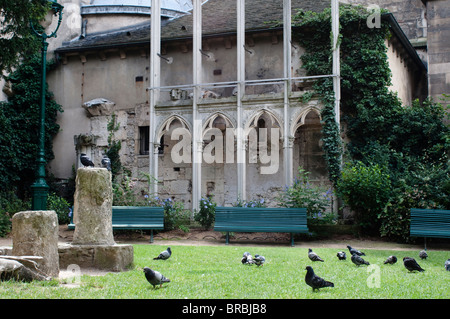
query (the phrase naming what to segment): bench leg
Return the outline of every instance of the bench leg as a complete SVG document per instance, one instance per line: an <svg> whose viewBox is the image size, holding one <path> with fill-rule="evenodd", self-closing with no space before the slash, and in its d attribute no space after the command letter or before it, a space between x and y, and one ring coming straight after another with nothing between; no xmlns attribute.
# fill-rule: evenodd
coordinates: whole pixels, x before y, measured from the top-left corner
<svg viewBox="0 0 450 319"><path fill-rule="evenodd" d="M425 252L427 250L426 243L426 237L424 237L424 246Z"/></svg>
<svg viewBox="0 0 450 319"><path fill-rule="evenodd" d="M153 243L153 231L151 228L151 232L150 243Z"/></svg>
<svg viewBox="0 0 450 319"><path fill-rule="evenodd" d="M229 243L229 232L227 232L226 235L226 245L230 244Z"/></svg>
<svg viewBox="0 0 450 319"><path fill-rule="evenodd" d="M294 247L294 237L293 233L289 234L291 235L291 246Z"/></svg>

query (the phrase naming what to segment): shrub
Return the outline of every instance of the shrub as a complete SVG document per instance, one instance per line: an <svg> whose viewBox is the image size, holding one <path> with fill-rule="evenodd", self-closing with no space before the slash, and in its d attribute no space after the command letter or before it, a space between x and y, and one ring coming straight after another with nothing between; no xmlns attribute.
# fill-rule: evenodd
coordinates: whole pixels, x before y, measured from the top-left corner
<svg viewBox="0 0 450 319"><path fill-rule="evenodd" d="M71 210L70 205L64 198L60 197L54 193L50 193L48 197L47 202L47 209L49 210L53 210L56 212L58 219L58 223L61 224L68 224L70 221L70 216L69 214Z"/></svg>
<svg viewBox="0 0 450 319"><path fill-rule="evenodd" d="M189 220L189 211L184 208L184 204L182 202L178 202L174 201L170 198L163 201L164 213L164 229L169 230L180 229L186 232L190 230L185 224L186 221Z"/></svg>
<svg viewBox="0 0 450 319"><path fill-rule="evenodd" d="M253 199L248 201L238 198L237 202L232 206L235 207L240 207L253 208L257 208L266 207L266 204L264 198L257 199Z"/></svg>
<svg viewBox="0 0 450 319"><path fill-rule="evenodd" d="M299 175L294 181L293 185L285 188L285 190L281 193L277 199L279 201L279 205L283 207L298 208L307 208L307 216L309 220L313 222L318 220L322 221L323 217L327 216L327 220L333 219L333 214L326 214L325 211L330 207L332 190L327 190L323 187L316 186L311 184L308 177L309 173L300 167L298 169Z"/></svg>
<svg viewBox="0 0 450 319"><path fill-rule="evenodd" d="M356 214L356 220L363 229L368 230L378 230L379 223L378 218L385 208L389 201L391 190L390 176L386 173L386 169L381 167L377 164L371 164L367 165L359 161L353 165L349 164L343 169L341 178L338 182L337 187L338 192L345 202Z"/></svg>
<svg viewBox="0 0 450 319"><path fill-rule="evenodd" d="M211 227L215 220L215 209L217 205L218 204L213 201L212 196L210 197L202 197L200 200L199 211L194 214L194 220L200 223L205 229L209 229Z"/></svg>
<svg viewBox="0 0 450 319"><path fill-rule="evenodd" d="M31 207L31 201L27 200L22 200L18 197L14 191L8 191L4 192L0 192L0 237L6 236L11 230L11 219L16 212L29 210Z"/></svg>

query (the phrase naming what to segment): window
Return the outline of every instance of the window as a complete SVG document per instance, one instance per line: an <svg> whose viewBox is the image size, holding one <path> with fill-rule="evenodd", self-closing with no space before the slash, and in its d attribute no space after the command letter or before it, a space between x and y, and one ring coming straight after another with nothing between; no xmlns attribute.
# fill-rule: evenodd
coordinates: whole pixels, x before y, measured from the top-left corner
<svg viewBox="0 0 450 319"><path fill-rule="evenodd" d="M139 154L142 155L149 155L149 126L141 126L143 127L139 127L139 143L140 147Z"/></svg>

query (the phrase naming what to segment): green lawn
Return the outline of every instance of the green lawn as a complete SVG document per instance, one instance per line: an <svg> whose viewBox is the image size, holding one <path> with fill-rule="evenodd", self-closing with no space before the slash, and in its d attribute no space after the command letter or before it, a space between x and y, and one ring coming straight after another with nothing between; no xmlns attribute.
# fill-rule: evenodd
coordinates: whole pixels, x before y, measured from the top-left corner
<svg viewBox="0 0 450 319"><path fill-rule="evenodd" d="M173 256L165 261L152 259L168 246L154 245L134 245L135 267L129 271L118 273L110 273L104 276L91 276L83 275L79 286L70 288L58 281L25 283L17 282L0 282L0 298L122 298L137 299L141 298L194 299L198 298L209 299L262 299L269 298L274 299L343 298L409 298L450 299L450 272L445 271L444 263L450 256L450 252L442 251L428 251L429 258L423 261L418 259L418 251L363 250L367 253L365 259L375 266L370 268L366 266L356 267L348 257L346 261L339 261L336 256L338 249L310 247L326 261L312 263L307 256L307 248L302 247L226 246L172 246ZM306 265L312 265L317 275L335 283L335 288L325 288L315 293L304 281ZM142 269L146 266L159 271L172 281L161 288L155 289L146 281ZM262 267L250 266L241 264L240 260L245 251L266 256L266 264ZM402 260L404 256L413 256L426 271L422 273L410 273L404 268ZM391 254L395 254L399 260L396 265L384 265L383 261Z"/></svg>

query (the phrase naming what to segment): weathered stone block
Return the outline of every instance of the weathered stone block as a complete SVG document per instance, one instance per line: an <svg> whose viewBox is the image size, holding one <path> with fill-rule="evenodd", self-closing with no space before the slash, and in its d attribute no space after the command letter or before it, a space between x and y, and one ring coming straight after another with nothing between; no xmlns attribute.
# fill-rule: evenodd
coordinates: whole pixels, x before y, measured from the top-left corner
<svg viewBox="0 0 450 319"><path fill-rule="evenodd" d="M111 245L115 244L112 230L112 190L111 173L104 168L79 168L77 172L76 181L76 189L74 197L74 223L76 225L73 238L73 244L82 245Z"/></svg>
<svg viewBox="0 0 450 319"><path fill-rule="evenodd" d="M13 242L12 255L17 256L41 256L43 259L40 265L42 271L49 276L58 278L59 274L58 237L58 219L55 211L25 211L14 214L12 221L12 232Z"/></svg>

